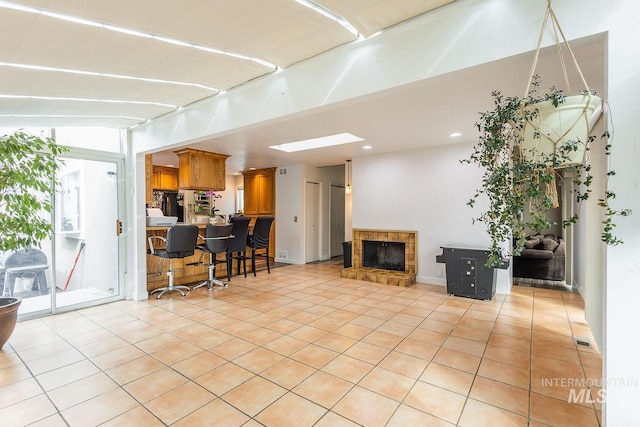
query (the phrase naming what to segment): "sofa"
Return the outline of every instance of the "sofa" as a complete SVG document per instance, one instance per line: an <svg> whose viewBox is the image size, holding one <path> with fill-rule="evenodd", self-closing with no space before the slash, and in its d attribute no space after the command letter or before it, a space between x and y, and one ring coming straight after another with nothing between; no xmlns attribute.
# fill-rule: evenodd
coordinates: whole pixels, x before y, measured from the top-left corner
<svg viewBox="0 0 640 427"><path fill-rule="evenodd" d="M565 278L565 243L561 237L550 234L539 234L527 236L525 243L525 247L520 255L513 257L513 274L514 278L522 278L564 282Z"/></svg>

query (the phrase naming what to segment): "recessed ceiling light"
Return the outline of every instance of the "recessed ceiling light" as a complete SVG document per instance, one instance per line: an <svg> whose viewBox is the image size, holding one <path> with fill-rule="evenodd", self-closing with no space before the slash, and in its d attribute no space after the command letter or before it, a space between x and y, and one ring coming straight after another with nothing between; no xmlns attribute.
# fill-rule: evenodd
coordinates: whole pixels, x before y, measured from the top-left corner
<svg viewBox="0 0 640 427"><path fill-rule="evenodd" d="M256 168L254 167L250 167L249 170L256 170Z"/></svg>
<svg viewBox="0 0 640 427"><path fill-rule="evenodd" d="M269 148L287 152L294 152L332 146L350 143L352 142L363 141L363 139L348 133L339 134L305 140L270 146Z"/></svg>
<svg viewBox="0 0 640 427"><path fill-rule="evenodd" d="M454 132L448 135L453 138L458 137L462 135L460 132Z"/></svg>
<svg viewBox="0 0 640 427"><path fill-rule="evenodd" d="M366 150L369 150L373 148L371 145L364 145L362 148Z"/></svg>

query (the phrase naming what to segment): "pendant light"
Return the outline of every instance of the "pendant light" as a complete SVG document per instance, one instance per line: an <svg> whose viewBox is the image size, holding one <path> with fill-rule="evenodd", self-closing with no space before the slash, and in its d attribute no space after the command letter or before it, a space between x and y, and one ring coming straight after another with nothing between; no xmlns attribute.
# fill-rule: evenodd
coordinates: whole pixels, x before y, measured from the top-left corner
<svg viewBox="0 0 640 427"><path fill-rule="evenodd" d="M350 166L351 160L346 160L347 164L347 185L345 189L345 193L347 194L351 194L352 192L352 188L350 184Z"/></svg>

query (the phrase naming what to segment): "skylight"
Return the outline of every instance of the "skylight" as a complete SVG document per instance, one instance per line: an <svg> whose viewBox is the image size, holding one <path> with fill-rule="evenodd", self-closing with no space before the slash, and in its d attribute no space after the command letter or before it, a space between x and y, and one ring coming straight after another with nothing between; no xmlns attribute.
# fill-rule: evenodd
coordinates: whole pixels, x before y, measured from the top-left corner
<svg viewBox="0 0 640 427"><path fill-rule="evenodd" d="M41 96L16 95L6 94L0 94L0 98L5 99L35 99L40 100L63 101L90 102L115 103L142 105L153 105L171 108L178 109L178 106L170 104L147 101L133 101L129 100L107 99L78 98L74 97L63 97Z"/></svg>
<svg viewBox="0 0 640 427"><path fill-rule="evenodd" d="M309 0L294 0L298 3L309 8L322 15L337 22L357 37L360 37L359 31L350 23L343 17L338 15L330 10L323 7Z"/></svg>
<svg viewBox="0 0 640 427"><path fill-rule="evenodd" d="M333 135L288 143L270 146L269 148L291 153L292 152L302 151L333 146L345 144L354 142L363 141L364 139L348 133L342 133Z"/></svg>
<svg viewBox="0 0 640 427"><path fill-rule="evenodd" d="M8 1L0 0L0 8L4 8L18 10L24 12L37 14L78 24L101 28L138 37L154 39L158 41L212 53L224 55L254 62L266 67L276 70L277 66L260 58L253 57L196 44L174 39L129 28L113 25L65 14L29 6L25 6Z"/></svg>
<svg viewBox="0 0 640 427"><path fill-rule="evenodd" d="M0 62L0 66L4 66L16 68L55 72L74 74L122 79L129 80L134 80L155 83L179 85L195 87L220 93L222 91L216 88L210 87L200 84L177 81L172 81L159 79L147 78L116 74L95 72L91 71L72 69L59 68L26 64Z"/></svg>

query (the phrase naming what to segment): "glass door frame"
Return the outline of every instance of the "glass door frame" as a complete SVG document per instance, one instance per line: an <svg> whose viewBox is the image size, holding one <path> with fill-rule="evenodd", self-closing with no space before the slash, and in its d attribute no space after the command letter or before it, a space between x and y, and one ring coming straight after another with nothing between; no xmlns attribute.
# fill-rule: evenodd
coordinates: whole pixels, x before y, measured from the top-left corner
<svg viewBox="0 0 640 427"><path fill-rule="evenodd" d="M51 299L49 308L19 315L19 320L23 320L71 311L125 299L126 243L126 235L121 232L117 237L118 262L117 269L118 291L112 296L103 297L93 300L61 307L56 306L56 288L60 287L61 283L56 283L56 242L58 238L54 232L50 240L51 250L51 258L49 262L52 281L50 295ZM69 152L57 157L63 160L68 159L86 160L112 163L116 166L117 217L122 225L126 217L126 199L125 195L126 185L125 155L120 153L113 153L87 149L71 147ZM51 222L55 225L58 213L55 207L55 200L57 196L54 192L54 208L50 218ZM116 233L116 225L114 222L113 227L114 233ZM126 229L123 225L120 229Z"/></svg>

